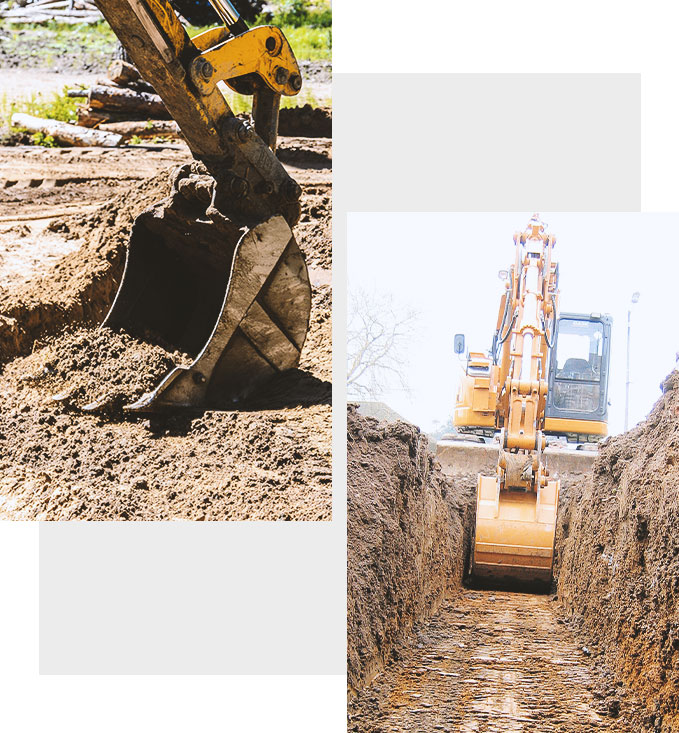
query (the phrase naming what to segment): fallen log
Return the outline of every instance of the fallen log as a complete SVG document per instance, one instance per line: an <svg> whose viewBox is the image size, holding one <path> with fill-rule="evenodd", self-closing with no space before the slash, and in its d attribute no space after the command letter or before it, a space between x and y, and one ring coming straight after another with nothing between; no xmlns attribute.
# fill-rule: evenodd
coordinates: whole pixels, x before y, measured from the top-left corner
<svg viewBox="0 0 679 733"><path fill-rule="evenodd" d="M128 86L131 82L135 82L141 79L139 72L135 66L121 59L115 59L109 66L107 72L108 78L115 83L121 86Z"/></svg>
<svg viewBox="0 0 679 733"><path fill-rule="evenodd" d="M70 145L87 147L91 146L110 147L116 147L120 145L123 139L122 135L111 132L103 132L95 129L73 125L60 121L35 117L24 113L13 113L11 120L12 126L24 128L32 133L42 133L50 136L56 141Z"/></svg>
<svg viewBox="0 0 679 733"><path fill-rule="evenodd" d="M122 135L124 142L135 136L142 138L165 137L169 137L176 138L180 136L180 131L176 122L172 120L149 120L147 121L130 121L103 123L99 125L98 129L104 131L111 132Z"/></svg>
<svg viewBox="0 0 679 733"><path fill-rule="evenodd" d="M135 66L121 59L115 59L109 66L107 72L109 83L113 83L123 87L127 87L139 92L146 92L156 94L153 86L141 78L139 72Z"/></svg>
<svg viewBox="0 0 679 733"><path fill-rule="evenodd" d="M96 85L90 88L87 97L89 107L96 109L102 109L123 112L133 116L156 119L170 119L169 114L159 95L145 92L138 92L131 89L113 86Z"/></svg>

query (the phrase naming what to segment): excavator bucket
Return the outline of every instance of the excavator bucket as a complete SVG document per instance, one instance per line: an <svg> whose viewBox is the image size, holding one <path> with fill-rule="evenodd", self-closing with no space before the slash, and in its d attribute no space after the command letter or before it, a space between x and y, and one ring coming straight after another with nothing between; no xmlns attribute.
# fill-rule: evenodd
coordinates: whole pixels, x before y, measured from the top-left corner
<svg viewBox="0 0 679 733"><path fill-rule="evenodd" d="M185 352L193 360L190 366L178 366L153 390L125 409L145 413L182 408L233 407L274 374L297 366L308 328L311 296L307 267L290 228L299 220L301 189L274 154L280 97L297 95L302 85L301 73L291 47L280 29L264 25L250 30L229 0L210 0L224 23L190 39L169 0L97 0L98 6L134 62L143 80L152 86L179 127L196 162L181 167L175 175L172 196L141 214L133 225L122 283L104 325L169 349ZM234 115L220 87L222 82L240 93L253 96L253 126ZM96 404L87 407L96 410L104 406Z"/></svg>
<svg viewBox="0 0 679 733"><path fill-rule="evenodd" d="M477 510L471 574L473 579L494 584L537 583L547 585L551 582L559 488L559 480L550 481L536 492L521 490L501 490L498 477L479 475L477 490Z"/></svg>
<svg viewBox="0 0 679 733"><path fill-rule="evenodd" d="M274 216L251 228L239 227L212 206L197 206L196 198L188 198L175 191L173 196L143 212L133 224L122 282L103 326L188 354L194 361L188 366L177 367L152 391L124 409L134 412L150 413L189 407L232 408L274 374L297 366L308 328L311 296L307 267L289 225L282 216Z"/></svg>

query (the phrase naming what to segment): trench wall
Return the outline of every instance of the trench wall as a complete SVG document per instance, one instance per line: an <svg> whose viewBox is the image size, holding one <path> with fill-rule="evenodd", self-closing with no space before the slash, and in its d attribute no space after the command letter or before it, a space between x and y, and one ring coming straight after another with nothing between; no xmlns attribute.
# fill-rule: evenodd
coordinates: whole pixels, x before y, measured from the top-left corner
<svg viewBox="0 0 679 733"><path fill-rule="evenodd" d="M460 586L470 539L468 515L473 504L473 489L469 483L451 481L444 476L428 447L428 439L415 427L404 422L384 423L360 415L350 405L348 415L348 684L349 694L354 694L371 681L389 660L395 644L407 634L414 624L435 613L448 589Z"/></svg>
<svg viewBox="0 0 679 733"><path fill-rule="evenodd" d="M640 722L640 729L671 731L679 730L679 511L679 372L675 371L663 382L661 396L646 421L630 432L610 439L603 444L591 475L571 488L571 496L561 515L560 570L558 580L558 597L567 617L591 640L591 653L602 655L624 681L647 703L646 718Z"/></svg>

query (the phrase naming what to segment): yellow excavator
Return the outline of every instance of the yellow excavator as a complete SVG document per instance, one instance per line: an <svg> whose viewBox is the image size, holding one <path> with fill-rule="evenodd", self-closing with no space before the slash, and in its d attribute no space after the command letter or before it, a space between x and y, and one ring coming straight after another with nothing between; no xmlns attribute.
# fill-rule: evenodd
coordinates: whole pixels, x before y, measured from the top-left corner
<svg viewBox="0 0 679 733"><path fill-rule="evenodd" d="M578 442L593 442L605 436L607 431L607 385L611 318L606 315L559 314L559 270L554 255L555 237L546 233L544 225L536 214L524 232L515 234L515 262L509 270L502 272L506 287L501 300L495 334L490 353L470 352L458 392L454 421L457 431L482 441L500 435L494 474L478 474L475 534L471 560L471 578L502 583L528 582L551 583L560 481L548 468L547 434ZM463 336L456 336L456 352L464 351Z"/></svg>
<svg viewBox="0 0 679 733"><path fill-rule="evenodd" d="M233 407L275 373L297 366L308 329L311 293L306 264L292 231L300 216L301 187L290 177L275 155L281 95L297 95L303 80L292 49L281 30L270 25L249 29L229 0L210 0L224 23L190 39L168 0L100 0L96 3L144 79L152 85L179 126L195 160L175 171L171 197L150 207L135 220L130 237L124 274L116 297L103 325L190 355L192 364L173 369L154 390L124 409L144 413L208 406ZM252 122L235 117L220 87L253 97Z"/></svg>

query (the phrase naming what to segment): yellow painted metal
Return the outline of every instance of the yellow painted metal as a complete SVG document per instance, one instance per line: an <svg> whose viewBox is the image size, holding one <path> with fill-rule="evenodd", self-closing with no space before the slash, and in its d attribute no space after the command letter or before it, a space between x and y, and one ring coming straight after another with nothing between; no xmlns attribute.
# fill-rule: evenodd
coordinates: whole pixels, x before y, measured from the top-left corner
<svg viewBox="0 0 679 733"><path fill-rule="evenodd" d="M496 581L541 581L547 583L551 580L559 489L559 481L551 480L536 492L524 491L501 490L498 477L479 475L477 489L477 512L472 573L474 577Z"/></svg>
<svg viewBox="0 0 679 733"><path fill-rule="evenodd" d="M593 435L605 437L608 433L607 423L603 421L585 420L558 418L546 418L545 423L545 431L550 433L563 434L572 433L582 435Z"/></svg>
<svg viewBox="0 0 679 733"><path fill-rule="evenodd" d="M194 46L202 52L206 51L215 46L227 40L231 34L230 33L229 29L224 26L219 26L207 30L193 37L191 40Z"/></svg>
<svg viewBox="0 0 679 733"><path fill-rule="evenodd" d="M458 390L453 421L456 427L475 427L492 428L496 427L496 411L498 387L498 367L492 364L490 359L484 354L472 351L469 355L467 370L480 370L481 375L466 374L462 376Z"/></svg>
<svg viewBox="0 0 679 733"><path fill-rule="evenodd" d="M225 81L235 92L240 90L231 80L251 74L256 74L272 91L287 96L293 96L299 93L300 86L294 87L293 79L302 80L299 67L291 47L281 30L273 26L261 26L249 30L241 35L231 37L215 46L207 48L192 64L192 80L203 94L210 94L218 81ZM205 73L205 62L209 63L215 73L209 74ZM201 45L206 45L213 38L208 37L201 39Z"/></svg>

